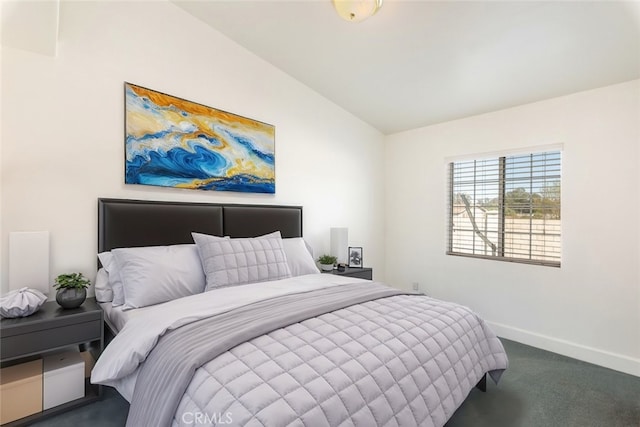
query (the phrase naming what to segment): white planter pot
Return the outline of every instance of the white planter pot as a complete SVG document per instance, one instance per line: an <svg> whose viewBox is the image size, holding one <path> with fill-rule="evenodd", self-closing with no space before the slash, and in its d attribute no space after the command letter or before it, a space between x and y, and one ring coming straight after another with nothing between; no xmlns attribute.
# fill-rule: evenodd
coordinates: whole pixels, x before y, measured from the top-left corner
<svg viewBox="0 0 640 427"><path fill-rule="evenodd" d="M329 271L333 270L333 264L320 264L320 267L322 271Z"/></svg>

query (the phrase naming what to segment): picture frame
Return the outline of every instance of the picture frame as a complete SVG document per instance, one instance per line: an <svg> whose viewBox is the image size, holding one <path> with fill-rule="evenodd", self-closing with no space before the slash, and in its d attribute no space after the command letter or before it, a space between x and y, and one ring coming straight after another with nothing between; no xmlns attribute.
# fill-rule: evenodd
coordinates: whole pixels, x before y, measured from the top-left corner
<svg viewBox="0 0 640 427"><path fill-rule="evenodd" d="M353 268L363 268L363 247L348 247L348 267Z"/></svg>
<svg viewBox="0 0 640 427"><path fill-rule="evenodd" d="M125 184L148 185L186 189L241 192L246 193L275 193L275 126L262 122L130 83L125 82Z"/></svg>

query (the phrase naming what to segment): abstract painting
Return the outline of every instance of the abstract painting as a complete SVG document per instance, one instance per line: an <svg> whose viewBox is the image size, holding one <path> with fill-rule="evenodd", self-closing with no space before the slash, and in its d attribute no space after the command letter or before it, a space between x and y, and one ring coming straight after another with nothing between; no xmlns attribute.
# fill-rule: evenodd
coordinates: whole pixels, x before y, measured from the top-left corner
<svg viewBox="0 0 640 427"><path fill-rule="evenodd" d="M131 84L125 82L125 94L126 114L125 121L126 135L125 147L126 154L125 183L192 189L262 193L275 193L275 127L271 125Z"/></svg>

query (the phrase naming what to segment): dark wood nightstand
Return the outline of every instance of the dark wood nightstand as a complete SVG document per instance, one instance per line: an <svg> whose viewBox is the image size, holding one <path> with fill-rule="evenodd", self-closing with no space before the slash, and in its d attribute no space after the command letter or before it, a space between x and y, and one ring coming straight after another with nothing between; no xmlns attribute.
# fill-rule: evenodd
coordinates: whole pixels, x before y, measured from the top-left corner
<svg viewBox="0 0 640 427"><path fill-rule="evenodd" d="M33 360L39 357L70 346L79 346L81 350L90 351L95 361L103 349L104 342L103 327L103 311L96 302L95 298L88 298L79 308L66 310L61 308L55 301L46 302L37 313L23 318L4 319L0 320L0 364L5 367L26 361ZM86 378L85 385L85 397L54 407L7 424L9 426L26 425L38 419L44 418L91 402L100 399L102 391L101 386L93 385Z"/></svg>
<svg viewBox="0 0 640 427"><path fill-rule="evenodd" d="M339 271L336 269L325 273L329 273L337 275L360 278L363 279L372 280L372 268L360 268L346 267L344 271Z"/></svg>

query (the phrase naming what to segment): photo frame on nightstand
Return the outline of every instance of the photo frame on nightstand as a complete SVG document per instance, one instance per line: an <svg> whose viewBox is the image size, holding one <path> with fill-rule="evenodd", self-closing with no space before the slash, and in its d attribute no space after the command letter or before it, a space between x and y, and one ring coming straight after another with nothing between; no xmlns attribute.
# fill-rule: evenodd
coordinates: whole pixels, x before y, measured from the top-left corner
<svg viewBox="0 0 640 427"><path fill-rule="evenodd" d="M353 268L363 268L363 247L348 247L348 267Z"/></svg>

